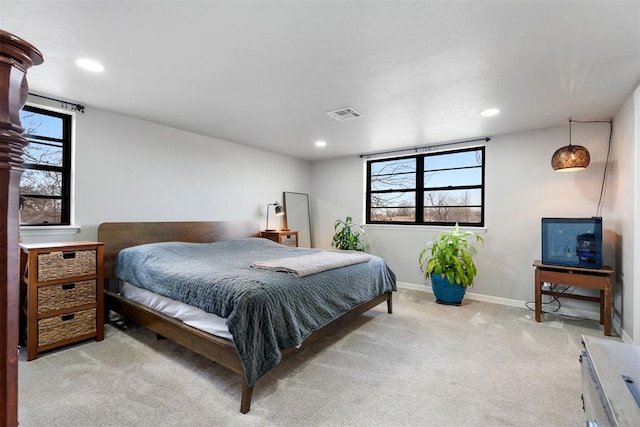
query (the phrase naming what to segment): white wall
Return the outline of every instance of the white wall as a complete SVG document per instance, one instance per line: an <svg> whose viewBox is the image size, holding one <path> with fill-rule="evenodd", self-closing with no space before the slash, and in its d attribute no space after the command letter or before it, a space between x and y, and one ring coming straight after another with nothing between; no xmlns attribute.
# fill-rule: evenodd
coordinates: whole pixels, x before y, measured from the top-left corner
<svg viewBox="0 0 640 427"><path fill-rule="evenodd" d="M128 117L87 106L85 114L76 113L76 135L74 171L75 175L75 223L81 227L80 233L73 235L44 235L27 231L23 232L24 242L68 240L96 240L98 225L103 222L124 221L194 221L217 220L254 220L264 229L267 203L282 202L282 191L309 193L310 187L310 163L293 158ZM281 218L270 213L270 225L280 227ZM32 97L29 102L43 104L39 98Z"/></svg>
<svg viewBox="0 0 640 427"><path fill-rule="evenodd" d="M634 139L633 144L636 148L635 153L634 180L636 184L636 193L631 197L635 197L634 208L634 245L633 268L635 272L640 263L636 255L640 254L640 228L638 225L640 222L640 175L637 168L640 164L640 150L637 149L640 144L640 86L634 91ZM632 336L632 342L640 346L640 274L634 274L633 280L632 291L633 306L631 314L634 334Z"/></svg>
<svg viewBox="0 0 640 427"><path fill-rule="evenodd" d="M568 125L562 127L493 137L486 145L486 181L485 244L477 257L479 272L474 286L469 292L485 296L487 300L521 305L523 301L532 301L534 295L532 262L541 257L541 216L589 217L596 215L609 133L609 124L572 124L572 143L586 146L591 154L591 164L587 170L574 173L557 173L550 167L550 159L556 149L568 144ZM335 220L349 214L358 222L363 222L364 197L363 162L357 157L339 159L312 163L314 239L318 247L329 247L333 233L332 225ZM418 253L432 237L437 228L414 226L368 226L366 236L368 251L384 258L396 274L399 282L412 287L426 287L417 263ZM598 310L595 305L566 299L561 302L569 313L572 309L589 310L591 317L598 317ZM613 243L605 236L605 263L612 263ZM611 228L608 218L604 218L604 229Z"/></svg>
<svg viewBox="0 0 640 427"><path fill-rule="evenodd" d="M640 87L627 100L614 118L614 124L609 177L607 183L607 195L604 215L609 218L615 246L615 257L612 265L616 271L617 284L614 294L614 315L621 321L626 340L640 345L640 327L637 312L634 319L634 310L640 313L640 303L634 301L634 297L640 293L640 277L636 273L638 246L638 204L640 200L637 169L639 161L638 144L638 126L640 111L638 104L640 97Z"/></svg>

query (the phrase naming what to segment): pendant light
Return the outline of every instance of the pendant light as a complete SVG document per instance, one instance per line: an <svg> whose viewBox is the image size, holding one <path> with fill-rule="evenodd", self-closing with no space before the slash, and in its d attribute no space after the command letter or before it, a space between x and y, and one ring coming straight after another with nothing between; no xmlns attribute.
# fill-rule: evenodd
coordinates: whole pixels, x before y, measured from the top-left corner
<svg viewBox="0 0 640 427"><path fill-rule="evenodd" d="M571 128L572 118L569 118L569 145L559 148L561 149L556 150L551 159L551 164L554 170L558 172L569 172L578 171L586 169L590 162L590 155L588 151L585 147L578 145L571 145Z"/></svg>

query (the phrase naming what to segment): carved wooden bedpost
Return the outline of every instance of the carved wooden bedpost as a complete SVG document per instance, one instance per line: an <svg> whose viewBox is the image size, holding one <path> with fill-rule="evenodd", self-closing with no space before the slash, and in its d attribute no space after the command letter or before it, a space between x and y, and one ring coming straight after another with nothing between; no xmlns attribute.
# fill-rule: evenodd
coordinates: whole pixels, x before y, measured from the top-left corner
<svg viewBox="0 0 640 427"><path fill-rule="evenodd" d="M0 375L0 426L17 426L18 378L17 354L19 327L19 296L20 292L19 277L19 218L18 214L20 178L22 174L23 152L27 142L22 136L23 131L19 114L27 99L28 91L26 72L31 66L43 63L43 56L34 46L7 32L0 29L0 334L2 338L0 357L1 368Z"/></svg>

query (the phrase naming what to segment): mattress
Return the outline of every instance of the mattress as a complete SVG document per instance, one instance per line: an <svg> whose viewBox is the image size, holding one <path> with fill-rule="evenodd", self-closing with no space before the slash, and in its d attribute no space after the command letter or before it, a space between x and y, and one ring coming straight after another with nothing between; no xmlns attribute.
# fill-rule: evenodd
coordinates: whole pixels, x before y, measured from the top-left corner
<svg viewBox="0 0 640 427"><path fill-rule="evenodd" d="M120 281L120 294L126 298L167 315L175 318L190 326L219 337L231 340L234 340L225 322L226 319L216 315L174 300L137 287L125 281Z"/></svg>

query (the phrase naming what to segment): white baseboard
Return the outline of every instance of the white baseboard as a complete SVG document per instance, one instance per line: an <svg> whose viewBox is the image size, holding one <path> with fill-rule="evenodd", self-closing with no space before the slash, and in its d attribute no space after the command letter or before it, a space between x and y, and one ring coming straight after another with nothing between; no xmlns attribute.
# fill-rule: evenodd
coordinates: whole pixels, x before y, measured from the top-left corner
<svg viewBox="0 0 640 427"><path fill-rule="evenodd" d="M622 330L621 339L622 337L623 342L631 344L634 344L632 339L627 333L625 330ZM618 329L614 328L616 331L620 330L618 325Z"/></svg>
<svg viewBox="0 0 640 427"><path fill-rule="evenodd" d="M464 297L474 300L522 308L527 308L526 301L504 298L470 292L466 292ZM557 313L573 317L580 317L592 320L599 320L599 312L593 311L571 309L564 307ZM420 285L404 282L397 282L397 287L429 293L433 294L431 286L426 285ZM533 306L533 302L531 302L530 306Z"/></svg>
<svg viewBox="0 0 640 427"><path fill-rule="evenodd" d="M474 300L522 308L527 308L526 303L528 301L523 301L468 292L466 292L464 297ZM581 310L562 307L556 314L579 318L583 318L591 320L600 320L600 315L599 311ZM620 319L614 315L612 321L612 330L622 338L623 342L632 343L632 339L621 326ZM407 289L433 294L431 286L426 285L420 285L404 282L397 282L397 287ZM533 302L529 305L533 307Z"/></svg>

